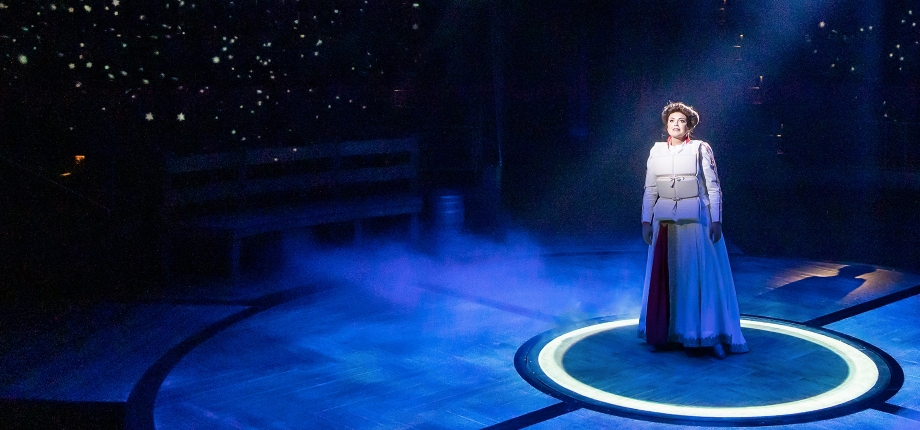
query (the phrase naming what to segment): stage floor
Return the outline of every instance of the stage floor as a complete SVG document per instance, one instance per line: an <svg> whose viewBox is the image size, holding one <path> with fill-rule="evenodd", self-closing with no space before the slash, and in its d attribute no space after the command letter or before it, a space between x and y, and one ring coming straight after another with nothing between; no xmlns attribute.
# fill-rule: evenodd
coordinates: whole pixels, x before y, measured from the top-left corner
<svg viewBox="0 0 920 430"><path fill-rule="evenodd" d="M594 318L625 319L638 317L646 248L643 243L598 239L540 246L521 236L500 243L460 238L440 250L414 251L397 244L310 252L288 243L295 254L285 275L238 285L197 286L131 303L107 303L56 314L57 321L42 321L48 314L5 314L0 381L4 412L52 410L56 407L104 411L114 417L124 416L132 429L227 428L524 428L679 428L693 425L692 421L606 410L539 391L517 372L514 355L537 335L568 326L586 326ZM788 321L818 330L826 329L868 344L893 359L894 369L887 395L834 414L776 426L807 429L920 428L920 275L869 265L763 258L734 254L731 258L742 314ZM769 404L813 396L832 389L847 377L847 365L841 358L807 342L747 330L751 352L721 360L679 351L654 353L627 327L595 337L568 352L566 370L603 388L647 400L732 407Z"/></svg>

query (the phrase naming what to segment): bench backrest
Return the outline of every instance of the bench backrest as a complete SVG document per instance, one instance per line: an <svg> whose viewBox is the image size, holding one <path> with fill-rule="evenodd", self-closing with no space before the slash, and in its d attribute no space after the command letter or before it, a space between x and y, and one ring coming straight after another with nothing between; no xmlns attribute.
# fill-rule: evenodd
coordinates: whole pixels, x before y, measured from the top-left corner
<svg viewBox="0 0 920 430"><path fill-rule="evenodd" d="M418 142L416 137L409 138L320 143L299 147L247 148L226 152L167 157L165 161L165 209L170 216L212 213L231 210L246 210L271 206L354 199L364 196L417 192Z"/></svg>

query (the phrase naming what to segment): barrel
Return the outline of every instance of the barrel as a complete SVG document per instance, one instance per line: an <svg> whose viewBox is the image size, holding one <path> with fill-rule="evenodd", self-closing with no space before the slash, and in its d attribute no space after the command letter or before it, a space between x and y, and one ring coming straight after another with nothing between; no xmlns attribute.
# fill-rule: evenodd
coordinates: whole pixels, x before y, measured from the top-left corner
<svg viewBox="0 0 920 430"><path fill-rule="evenodd" d="M434 230L438 233L456 233L462 230L464 223L464 201L461 195L454 193L443 193L434 196L433 201L433 224Z"/></svg>

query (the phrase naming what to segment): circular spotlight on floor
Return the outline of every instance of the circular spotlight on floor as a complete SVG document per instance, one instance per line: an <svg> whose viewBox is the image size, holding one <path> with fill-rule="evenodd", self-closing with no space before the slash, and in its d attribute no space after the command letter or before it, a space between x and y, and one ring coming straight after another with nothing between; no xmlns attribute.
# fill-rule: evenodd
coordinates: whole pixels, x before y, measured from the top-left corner
<svg viewBox="0 0 920 430"><path fill-rule="evenodd" d="M656 352L636 336L638 319L600 318L546 332L530 340L518 350L515 360L517 371L535 387L557 398L605 413L661 422L719 425L759 425L796 423L830 418L856 412L892 396L903 383L903 374L897 363L881 350L843 334L780 320L745 316L740 324L752 352L718 360L699 350Z"/></svg>

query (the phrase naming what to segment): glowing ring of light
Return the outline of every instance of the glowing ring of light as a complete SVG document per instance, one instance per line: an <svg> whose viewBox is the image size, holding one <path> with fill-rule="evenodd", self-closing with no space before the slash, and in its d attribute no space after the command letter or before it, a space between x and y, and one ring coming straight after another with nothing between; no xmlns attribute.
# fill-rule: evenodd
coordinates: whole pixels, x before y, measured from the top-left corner
<svg viewBox="0 0 920 430"><path fill-rule="evenodd" d="M849 371L847 377L842 383L828 391L808 398L787 402L767 405L735 407L708 407L677 405L636 399L615 394L595 388L576 379L566 372L562 362L565 353L574 345L587 337L609 330L638 324L638 319L629 319L594 324L564 333L548 342L541 348L537 357L537 363L544 374L556 384L567 390L595 401L618 407L650 413L701 419L742 419L779 417L818 411L844 404L865 395L877 385L880 375L878 365L866 353L845 342L827 335L797 327L759 320L741 319L741 327L762 330L787 335L811 342L832 351L846 362Z"/></svg>

